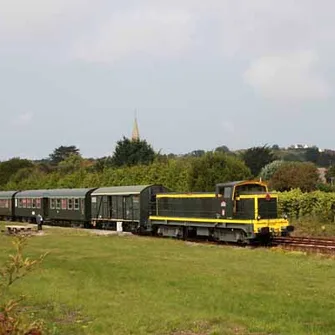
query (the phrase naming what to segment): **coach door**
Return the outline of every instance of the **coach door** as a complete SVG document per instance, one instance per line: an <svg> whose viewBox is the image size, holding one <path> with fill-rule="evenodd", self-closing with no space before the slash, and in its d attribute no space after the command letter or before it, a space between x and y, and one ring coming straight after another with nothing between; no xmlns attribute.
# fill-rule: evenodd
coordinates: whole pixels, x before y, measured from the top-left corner
<svg viewBox="0 0 335 335"><path fill-rule="evenodd" d="M43 199L39 199L39 201L42 201L42 211L43 211L42 215L43 217L43 214L46 219L49 215L49 198L41 198Z"/></svg>
<svg viewBox="0 0 335 335"><path fill-rule="evenodd" d="M129 221L133 221L133 201L132 196L124 196L123 198L124 216L125 220Z"/></svg>

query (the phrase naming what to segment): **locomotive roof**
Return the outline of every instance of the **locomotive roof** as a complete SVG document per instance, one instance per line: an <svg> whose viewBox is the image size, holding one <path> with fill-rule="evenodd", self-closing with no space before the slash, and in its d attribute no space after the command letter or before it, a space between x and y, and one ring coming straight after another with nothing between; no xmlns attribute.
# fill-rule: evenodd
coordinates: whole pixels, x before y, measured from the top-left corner
<svg viewBox="0 0 335 335"><path fill-rule="evenodd" d="M0 191L0 198L11 198L19 191Z"/></svg>
<svg viewBox="0 0 335 335"><path fill-rule="evenodd" d="M250 184L255 184L262 185L266 186L265 185L263 182L252 180L240 180L242 181L237 181L225 183L217 184L217 186L222 187L233 187L237 185Z"/></svg>
<svg viewBox="0 0 335 335"><path fill-rule="evenodd" d="M88 194L87 193L95 189L96 188L78 188L74 189L61 189L39 190L31 190L19 192L16 196L16 198L35 197L84 197Z"/></svg>
<svg viewBox="0 0 335 335"><path fill-rule="evenodd" d="M153 186L160 186L158 185L139 185L135 186L127 186L109 187L105 187L96 189L92 194L92 196L107 195L137 195L141 193L146 189Z"/></svg>

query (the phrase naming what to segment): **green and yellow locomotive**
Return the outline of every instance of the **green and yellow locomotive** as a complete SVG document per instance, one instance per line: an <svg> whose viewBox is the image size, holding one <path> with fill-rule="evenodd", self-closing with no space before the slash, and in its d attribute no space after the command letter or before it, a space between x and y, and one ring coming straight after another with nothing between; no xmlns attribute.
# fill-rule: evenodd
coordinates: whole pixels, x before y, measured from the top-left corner
<svg viewBox="0 0 335 335"><path fill-rule="evenodd" d="M295 229L290 225L287 219L278 217L278 194L270 193L266 184L258 181L240 181L216 185L216 192L210 193L162 193L156 195L156 204L155 215L150 215L149 220L154 233L161 236L181 238L196 237L203 237L218 241L245 243L257 240L271 239L276 236L286 236Z"/></svg>

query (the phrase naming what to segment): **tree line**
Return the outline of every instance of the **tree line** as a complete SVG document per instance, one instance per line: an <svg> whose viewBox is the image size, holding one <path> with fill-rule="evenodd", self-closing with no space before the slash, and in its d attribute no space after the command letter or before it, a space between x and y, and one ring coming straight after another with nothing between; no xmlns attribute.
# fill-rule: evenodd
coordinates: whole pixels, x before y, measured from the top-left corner
<svg viewBox="0 0 335 335"><path fill-rule="evenodd" d="M14 158L0 163L0 189L5 190L52 188L94 187L113 185L117 186L138 184L159 183L163 184L172 190L184 192L201 191L213 191L216 183L246 179L261 179L268 182L272 190L283 191L299 188L303 191L312 191L317 189L332 190L330 186L321 185L316 163L310 162L294 162L281 160L276 153L276 148L266 146L250 148L244 151L232 152L225 146L219 147L212 151L197 150L184 155L164 155L159 152L155 152L152 146L145 140L134 141L124 137L117 143L113 155L96 159L82 157L80 149L75 146L61 146L57 148L46 158L39 161L31 161L26 159ZM335 176L335 169L330 168L327 177Z"/></svg>

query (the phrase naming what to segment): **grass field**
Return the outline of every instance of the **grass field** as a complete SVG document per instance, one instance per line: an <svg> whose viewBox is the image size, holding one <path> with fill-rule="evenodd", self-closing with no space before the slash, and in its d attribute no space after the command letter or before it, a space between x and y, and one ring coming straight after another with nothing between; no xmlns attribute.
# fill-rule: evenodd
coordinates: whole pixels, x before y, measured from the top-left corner
<svg viewBox="0 0 335 335"><path fill-rule="evenodd" d="M45 236L37 236L30 239L26 252L29 257L35 257L47 251L51 252L45 260L42 268L13 287L13 294L29 293L27 313L34 317L40 317L47 321L51 334L164 334L169 335L218 334L233 335L252 334L256 335L275 334L295 335L304 334L335 334L335 261L317 256L308 256L297 253L286 253L282 251L256 250L219 246L193 244L179 241L127 236L96 236L91 233L69 229L45 228ZM5 260L11 247L11 237L1 235L0 240L0 261Z"/></svg>

